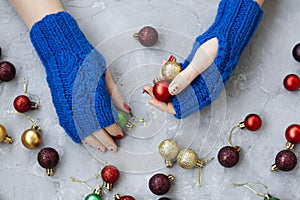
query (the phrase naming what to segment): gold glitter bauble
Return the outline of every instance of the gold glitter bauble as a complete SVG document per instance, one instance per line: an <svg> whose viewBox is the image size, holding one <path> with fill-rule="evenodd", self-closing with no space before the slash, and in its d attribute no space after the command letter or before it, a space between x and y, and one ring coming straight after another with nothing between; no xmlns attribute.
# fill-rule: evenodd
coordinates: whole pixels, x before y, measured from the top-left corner
<svg viewBox="0 0 300 200"><path fill-rule="evenodd" d="M23 132L21 139L22 140L22 144L27 148L30 149L34 149L40 146L42 142L42 138L41 133L37 130L33 128L31 128Z"/></svg>
<svg viewBox="0 0 300 200"><path fill-rule="evenodd" d="M176 62L174 61L169 61L165 63L161 69L161 73L164 79L168 81L172 81L182 70L181 66Z"/></svg>
<svg viewBox="0 0 300 200"><path fill-rule="evenodd" d="M185 169L191 169L197 167L198 167L199 160L197 155L195 151L191 149L184 149L180 151L177 157L177 162L179 166Z"/></svg>
<svg viewBox="0 0 300 200"><path fill-rule="evenodd" d="M163 141L159 144L158 150L160 154L165 160L166 166L168 167L172 167L173 163L172 163L173 161L176 157L179 151L179 147L177 143L172 139L167 139Z"/></svg>
<svg viewBox="0 0 300 200"><path fill-rule="evenodd" d="M7 135L7 133L6 128L2 125L0 123L0 142L3 142L9 144L13 142L11 137Z"/></svg>

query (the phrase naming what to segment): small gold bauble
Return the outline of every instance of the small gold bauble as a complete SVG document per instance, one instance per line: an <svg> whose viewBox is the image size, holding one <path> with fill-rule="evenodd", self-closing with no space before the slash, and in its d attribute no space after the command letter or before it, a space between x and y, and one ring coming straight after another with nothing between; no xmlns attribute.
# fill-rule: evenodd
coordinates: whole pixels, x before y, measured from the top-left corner
<svg viewBox="0 0 300 200"><path fill-rule="evenodd" d="M7 133L6 128L2 125L0 123L0 143L3 142L9 144L11 144L13 141L11 137L7 135Z"/></svg>
<svg viewBox="0 0 300 200"><path fill-rule="evenodd" d="M158 150L160 154L165 160L166 166L168 167L172 167L172 162L176 157L179 151L179 147L177 143L172 139L167 139L163 141L159 144Z"/></svg>
<svg viewBox="0 0 300 200"><path fill-rule="evenodd" d="M164 79L168 81L172 81L182 70L181 66L176 62L174 61L169 61L165 63L161 69L161 73Z"/></svg>
<svg viewBox="0 0 300 200"><path fill-rule="evenodd" d="M30 149L34 149L40 146L42 142L42 137L40 132L34 128L31 128L23 132L21 139L22 140L22 144L27 148Z"/></svg>
<svg viewBox="0 0 300 200"><path fill-rule="evenodd" d="M177 162L179 166L185 169L190 169L194 168L198 166L199 160L197 155L195 151L191 149L184 149L180 151L177 157Z"/></svg>

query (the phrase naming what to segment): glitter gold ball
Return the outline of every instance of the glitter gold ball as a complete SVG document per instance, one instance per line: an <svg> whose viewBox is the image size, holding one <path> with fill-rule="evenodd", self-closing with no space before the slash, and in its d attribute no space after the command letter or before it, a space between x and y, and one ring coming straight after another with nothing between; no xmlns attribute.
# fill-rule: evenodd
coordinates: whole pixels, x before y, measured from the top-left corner
<svg viewBox="0 0 300 200"><path fill-rule="evenodd" d="M22 137L21 136L22 143L26 148L30 149L34 149L40 146L42 142L42 137L40 133L36 130L31 128L23 132Z"/></svg>
<svg viewBox="0 0 300 200"><path fill-rule="evenodd" d="M167 139L163 141L159 144L158 150L161 156L165 159L170 160L175 159L179 151L179 147L177 143L172 139Z"/></svg>
<svg viewBox="0 0 300 200"><path fill-rule="evenodd" d="M7 137L7 133L5 127L0 124L0 141L1 143L4 139L6 135Z"/></svg>
<svg viewBox="0 0 300 200"><path fill-rule="evenodd" d="M161 73L163 77L165 80L170 81L174 79L182 70L181 66L176 62L174 61L169 61L165 63L161 69Z"/></svg>
<svg viewBox="0 0 300 200"><path fill-rule="evenodd" d="M185 169L191 169L197 167L198 157L195 151L191 149L184 149L180 151L177 157L177 164L181 167Z"/></svg>

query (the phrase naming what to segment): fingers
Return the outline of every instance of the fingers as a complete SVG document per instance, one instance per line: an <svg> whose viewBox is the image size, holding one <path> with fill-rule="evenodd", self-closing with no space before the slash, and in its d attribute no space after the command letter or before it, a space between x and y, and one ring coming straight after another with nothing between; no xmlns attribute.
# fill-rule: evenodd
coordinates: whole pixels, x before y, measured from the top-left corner
<svg viewBox="0 0 300 200"><path fill-rule="evenodd" d="M105 146L99 141L98 141L92 134L88 136L82 140L82 143L90 146L95 148L101 152L104 152L105 150Z"/></svg>
<svg viewBox="0 0 300 200"><path fill-rule="evenodd" d="M121 139L123 138L123 134L122 130L117 124L113 124L113 125L106 127L105 129L109 134L109 135L113 136L117 139Z"/></svg>
<svg viewBox="0 0 300 200"><path fill-rule="evenodd" d="M166 102L168 103L159 101L156 99L155 98L153 92L153 88L150 86L148 85L143 87L144 91L149 94L152 98L147 102L151 105L152 105L163 112L166 112L171 114L175 114L175 110L172 103L170 102Z"/></svg>
<svg viewBox="0 0 300 200"><path fill-rule="evenodd" d="M101 129L96 131L92 134L97 140L103 144L105 148L112 152L116 152L117 150L117 146L113 140L109 135L105 129Z"/></svg>
<svg viewBox="0 0 300 200"><path fill-rule="evenodd" d="M109 69L107 69L106 76L106 82L108 91L111 97L113 102L117 109L122 111L128 113L132 110L131 109L125 102L123 98L121 93L115 83L112 77L111 73Z"/></svg>

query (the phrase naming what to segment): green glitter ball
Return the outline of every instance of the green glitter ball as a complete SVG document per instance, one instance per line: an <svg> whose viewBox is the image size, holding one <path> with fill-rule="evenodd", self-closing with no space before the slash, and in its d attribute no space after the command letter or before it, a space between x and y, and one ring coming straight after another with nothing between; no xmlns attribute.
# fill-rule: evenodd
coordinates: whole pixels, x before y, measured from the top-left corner
<svg viewBox="0 0 300 200"><path fill-rule="evenodd" d="M86 196L84 200L102 200L102 198L98 195L94 193L92 194L88 194L90 195Z"/></svg>
<svg viewBox="0 0 300 200"><path fill-rule="evenodd" d="M268 200L280 200L280 199L273 197L272 197Z"/></svg>
<svg viewBox="0 0 300 200"><path fill-rule="evenodd" d="M118 111L118 119L117 124L123 129L125 129L128 122L128 114L124 112L120 111Z"/></svg>

